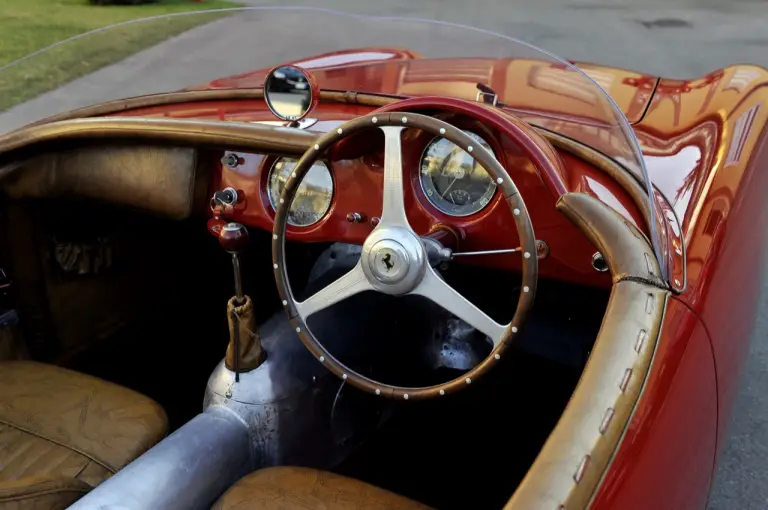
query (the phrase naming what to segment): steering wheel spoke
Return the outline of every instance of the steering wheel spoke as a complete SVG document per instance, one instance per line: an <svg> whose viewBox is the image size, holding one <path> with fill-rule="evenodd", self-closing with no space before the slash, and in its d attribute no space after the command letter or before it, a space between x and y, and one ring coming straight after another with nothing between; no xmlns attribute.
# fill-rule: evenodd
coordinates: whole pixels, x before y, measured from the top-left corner
<svg viewBox="0 0 768 510"><path fill-rule="evenodd" d="M302 302L296 302L295 307L304 320L310 316L341 301L364 291L373 289L365 275L360 260L354 267L354 268L338 279Z"/></svg>
<svg viewBox="0 0 768 510"><path fill-rule="evenodd" d="M501 342L505 335L508 326L499 324L450 286L436 273L434 269L428 266L421 282L411 293L425 297L429 299L487 336L495 347Z"/></svg>
<svg viewBox="0 0 768 510"><path fill-rule="evenodd" d="M381 219L379 225L383 227L396 226L410 228L405 212L402 156L401 135L404 128L399 126L386 126L380 128L383 132L385 137L384 162L383 202Z"/></svg>

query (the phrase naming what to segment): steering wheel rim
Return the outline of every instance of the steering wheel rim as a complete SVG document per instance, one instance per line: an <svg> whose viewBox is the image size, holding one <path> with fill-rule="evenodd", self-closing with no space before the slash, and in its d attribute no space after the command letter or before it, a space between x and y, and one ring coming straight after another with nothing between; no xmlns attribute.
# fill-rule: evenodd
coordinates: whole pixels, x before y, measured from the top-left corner
<svg viewBox="0 0 768 510"><path fill-rule="evenodd" d="M279 201L274 222L272 246L273 266L278 292L292 325L301 340L314 356L334 374L358 388L374 395L403 400L415 400L445 396L466 387L493 367L518 335L534 301L538 274L538 260L532 224L524 202L511 178L492 154L459 129L443 121L420 114L396 112L370 114L346 123L317 140L298 161L286 183ZM522 256L522 285L513 319L506 325L498 324L448 285L428 263L424 246L409 224L405 214L401 134L404 128L417 128L447 139L471 154L492 177L510 209L518 231ZM487 357L468 372L447 382L427 387L407 387L391 385L368 378L346 366L334 357L311 332L305 320L312 314L365 290L373 290L394 295L417 294L428 298L482 332L492 340L493 348ZM285 242L288 211L301 181L318 158L340 140L366 129L382 129L385 137L383 208L380 222L365 241L360 260L352 270L303 302L297 302L291 290L285 264ZM394 275L388 275L385 260L387 256L399 264Z"/></svg>

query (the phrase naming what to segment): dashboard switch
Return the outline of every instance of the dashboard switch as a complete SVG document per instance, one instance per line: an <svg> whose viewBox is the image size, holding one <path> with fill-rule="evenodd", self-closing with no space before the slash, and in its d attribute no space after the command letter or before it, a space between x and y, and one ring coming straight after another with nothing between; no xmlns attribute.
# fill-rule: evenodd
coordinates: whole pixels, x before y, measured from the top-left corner
<svg viewBox="0 0 768 510"><path fill-rule="evenodd" d="M222 157L221 162L222 164L231 169L233 169L240 165L244 162L244 159L240 157L234 153L227 153Z"/></svg>
<svg viewBox="0 0 768 510"><path fill-rule="evenodd" d="M358 212L352 212L347 214L346 218L348 222L353 223L360 223L364 221L365 221L365 215Z"/></svg>

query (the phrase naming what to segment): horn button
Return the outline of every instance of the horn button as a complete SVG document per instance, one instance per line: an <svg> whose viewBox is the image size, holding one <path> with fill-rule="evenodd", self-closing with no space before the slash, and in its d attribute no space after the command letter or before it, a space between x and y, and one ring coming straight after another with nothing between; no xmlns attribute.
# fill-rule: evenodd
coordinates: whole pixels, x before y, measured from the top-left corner
<svg viewBox="0 0 768 510"><path fill-rule="evenodd" d="M399 227L385 227L376 229L365 241L361 260L364 273L373 287L380 292L397 295L409 292L415 288L421 280L424 273L426 256L424 247L420 239L413 233L406 229Z"/></svg>

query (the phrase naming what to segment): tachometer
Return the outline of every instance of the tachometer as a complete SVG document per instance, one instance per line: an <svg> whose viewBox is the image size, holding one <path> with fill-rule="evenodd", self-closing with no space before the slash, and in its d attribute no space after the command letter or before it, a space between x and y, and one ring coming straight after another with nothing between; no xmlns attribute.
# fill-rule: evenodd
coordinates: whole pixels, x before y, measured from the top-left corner
<svg viewBox="0 0 768 510"><path fill-rule="evenodd" d="M296 226L309 226L319 221L327 212L331 203L333 192L333 181L329 169L325 163L316 162L306 174L298 189L288 214L288 224ZM272 167L268 179L268 195L272 207L276 210L279 199L285 184L295 167L298 160L290 158L281 158L276 161Z"/></svg>
<svg viewBox="0 0 768 510"><path fill-rule="evenodd" d="M495 192L496 185L488 174L472 156L445 138L436 138L427 146L421 160L420 177L421 186L431 204L444 213L454 216L466 216L479 212L489 203ZM474 132L464 131L480 145L495 155L489 144Z"/></svg>

